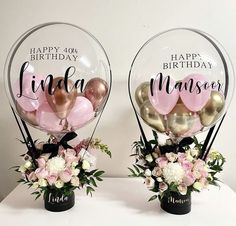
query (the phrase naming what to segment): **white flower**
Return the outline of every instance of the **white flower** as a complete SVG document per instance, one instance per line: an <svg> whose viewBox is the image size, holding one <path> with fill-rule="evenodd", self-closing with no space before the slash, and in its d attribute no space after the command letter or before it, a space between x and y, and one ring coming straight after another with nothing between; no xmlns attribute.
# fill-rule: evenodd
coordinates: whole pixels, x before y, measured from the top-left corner
<svg viewBox="0 0 236 226"><path fill-rule="evenodd" d="M48 160L47 164L47 168L50 172L51 173L58 173L63 170L64 170L65 166L65 160L61 157L55 156L57 157L54 157Z"/></svg>
<svg viewBox="0 0 236 226"><path fill-rule="evenodd" d="M144 173L146 177L150 177L152 174L151 170L147 169L146 169Z"/></svg>
<svg viewBox="0 0 236 226"><path fill-rule="evenodd" d="M24 165L25 168L28 169L32 166L32 165L31 161L26 161Z"/></svg>
<svg viewBox="0 0 236 226"><path fill-rule="evenodd" d="M192 149L191 148L190 152L193 157L197 157L199 154L199 149L197 149L196 147Z"/></svg>
<svg viewBox="0 0 236 226"><path fill-rule="evenodd" d="M178 163L169 163L164 167L163 171L163 175L165 179L165 181L169 184L171 184L173 182L177 184L179 184L182 180L184 176L184 171L180 164Z"/></svg>
<svg viewBox="0 0 236 226"><path fill-rule="evenodd" d="M153 158L151 154L149 154L145 156L146 161L148 162L152 162L153 160Z"/></svg>
<svg viewBox="0 0 236 226"><path fill-rule="evenodd" d="M25 173L27 169L26 169L24 165L21 165L18 170L19 172L24 173Z"/></svg>
<svg viewBox="0 0 236 226"><path fill-rule="evenodd" d="M78 162L74 161L76 162L72 162L71 166L74 168L78 165Z"/></svg>
<svg viewBox="0 0 236 226"><path fill-rule="evenodd" d="M42 178L41 177L38 181L39 186L42 187L47 187L48 184L46 180Z"/></svg>
<svg viewBox="0 0 236 226"><path fill-rule="evenodd" d="M168 153L166 153L166 158L167 156L168 161L173 162L177 160L177 154L176 154L172 152Z"/></svg>
<svg viewBox="0 0 236 226"><path fill-rule="evenodd" d="M76 168L73 168L72 170L72 174L73 176L77 176L80 172L80 169Z"/></svg>
<svg viewBox="0 0 236 226"><path fill-rule="evenodd" d="M151 177L146 177L145 179L145 183L148 189L153 189L155 184L155 180Z"/></svg>
<svg viewBox="0 0 236 226"><path fill-rule="evenodd" d="M157 181L159 182L163 182L163 179L161 177L157 177Z"/></svg>
<svg viewBox="0 0 236 226"><path fill-rule="evenodd" d="M155 159L158 158L158 154L155 152L153 152L152 155Z"/></svg>
<svg viewBox="0 0 236 226"><path fill-rule="evenodd" d="M96 162L96 157L89 153L87 150L83 149L79 152L79 157L80 155L81 159L88 161L91 166L94 166Z"/></svg>
<svg viewBox="0 0 236 226"><path fill-rule="evenodd" d="M87 160L83 160L82 167L84 170L87 170L91 167L89 162Z"/></svg>
<svg viewBox="0 0 236 226"><path fill-rule="evenodd" d="M193 186L196 190L201 191L203 188L203 184L199 182L195 182L193 185Z"/></svg>
<svg viewBox="0 0 236 226"><path fill-rule="evenodd" d="M80 181L78 177L77 176L73 176L71 180L71 182L72 186L77 187L79 187L80 183Z"/></svg>
<svg viewBox="0 0 236 226"><path fill-rule="evenodd" d="M64 182L62 180L58 180L55 182L55 186L60 189L61 188L64 186Z"/></svg>
<svg viewBox="0 0 236 226"><path fill-rule="evenodd" d="M188 151L187 149L186 154L186 159L191 162L193 161L193 158L189 149Z"/></svg>
<svg viewBox="0 0 236 226"><path fill-rule="evenodd" d="M37 189L39 187L39 183L38 182L34 182L32 185L33 190L34 189Z"/></svg>

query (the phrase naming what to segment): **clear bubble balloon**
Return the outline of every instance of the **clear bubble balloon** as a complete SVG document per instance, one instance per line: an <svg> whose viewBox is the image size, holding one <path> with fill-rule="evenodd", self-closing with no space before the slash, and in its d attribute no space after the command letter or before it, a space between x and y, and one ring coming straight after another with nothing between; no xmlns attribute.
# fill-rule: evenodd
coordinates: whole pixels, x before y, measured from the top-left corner
<svg viewBox="0 0 236 226"><path fill-rule="evenodd" d="M84 126L93 120L103 109L109 95L111 83L111 75L110 64L105 51L102 46L95 37L83 29L71 24L63 23L47 23L35 27L24 33L15 43L10 50L5 67L5 82L7 92L11 105L21 118L31 125L37 128L50 133L64 133L78 129Z"/></svg>
<svg viewBox="0 0 236 226"><path fill-rule="evenodd" d="M219 42L209 35L201 31L187 28L177 28L160 33L148 40L139 50L132 63L129 76L129 91L131 100L134 107L145 123L159 132L164 133L173 138L177 138L191 136L195 134L208 129L218 122L226 112L232 98L234 87L234 74L232 64L226 52Z"/></svg>

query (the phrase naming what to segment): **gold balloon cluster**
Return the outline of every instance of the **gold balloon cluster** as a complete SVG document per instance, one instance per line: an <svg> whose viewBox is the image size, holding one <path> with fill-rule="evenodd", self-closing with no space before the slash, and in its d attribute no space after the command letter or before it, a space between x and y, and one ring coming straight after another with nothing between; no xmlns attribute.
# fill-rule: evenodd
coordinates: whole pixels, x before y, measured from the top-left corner
<svg viewBox="0 0 236 226"><path fill-rule="evenodd" d="M225 103L224 96L220 92L216 91L212 91L210 98L205 106L198 112L193 112L186 108L184 104L180 98L175 106L170 113L165 116L157 112L150 102L148 95L150 87L150 82L144 82L138 86L135 92L135 99L139 108L141 117L145 123L157 131L161 133L171 134L176 137L180 137L186 134L193 128L198 119L201 123L202 127L207 127L215 123L220 117L222 115Z"/></svg>

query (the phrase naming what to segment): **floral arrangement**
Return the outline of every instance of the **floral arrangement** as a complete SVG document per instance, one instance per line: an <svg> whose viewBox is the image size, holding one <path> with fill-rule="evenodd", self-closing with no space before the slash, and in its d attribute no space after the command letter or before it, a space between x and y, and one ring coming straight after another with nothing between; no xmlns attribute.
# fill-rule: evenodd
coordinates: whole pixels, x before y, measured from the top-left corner
<svg viewBox="0 0 236 226"><path fill-rule="evenodd" d="M18 172L22 173L22 178L17 182L21 182L35 189L35 190L32 194L36 195L36 199L40 197L43 194L51 192L57 193L61 193L67 196L76 189L86 188L86 193L91 195L97 185L96 181L102 181L101 177L105 172L95 168L96 158L93 154L95 151L99 150L105 153L111 158L111 153L108 149L107 145L101 143L101 140L88 138L83 140L78 144L72 147L67 144L54 144L52 140L46 143L35 141L35 144L37 155L34 162L30 152L23 154L24 165L12 167ZM50 148L50 151L46 150Z"/></svg>
<svg viewBox="0 0 236 226"><path fill-rule="evenodd" d="M199 192L208 187L209 184L217 185L217 179L216 174L222 171L223 164L225 163L225 159L222 154L212 149L211 150L205 160L201 158L200 159L202 144L198 142L197 137L191 138L189 137L180 142L177 147L169 138L164 145L160 145L158 141L158 137L155 131L153 131L154 139L148 141L151 148L148 151L142 139L139 141L134 142L135 153L130 156L135 156L136 160L132 168L129 168L132 177L140 177L144 178L147 188L152 191L159 194L158 195L154 195L148 200L150 201L155 200L158 196L161 200L164 196L168 196L172 192L176 192L182 195L190 194L193 191Z"/></svg>

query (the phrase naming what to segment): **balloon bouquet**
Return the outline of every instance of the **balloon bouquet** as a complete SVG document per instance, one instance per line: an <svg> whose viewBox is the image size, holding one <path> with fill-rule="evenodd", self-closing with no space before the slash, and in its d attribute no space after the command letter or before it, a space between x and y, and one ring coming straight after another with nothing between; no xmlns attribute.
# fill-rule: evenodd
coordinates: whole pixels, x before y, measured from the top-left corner
<svg viewBox="0 0 236 226"><path fill-rule="evenodd" d="M90 123L97 117L99 121L109 96L111 85L111 73L109 61L104 49L95 37L84 30L72 24L60 23L48 23L34 27L22 35L13 46L8 56L5 69L5 75L6 87L11 106L14 113L16 112L22 120L16 119L29 150L28 154L30 154L35 171L31 170L35 175L36 170L42 168L38 162L43 157L38 154L37 145L33 142L27 126L25 122L36 128L47 132L51 135L48 143L44 145L41 154L50 153L50 159L56 156L65 158L67 149L74 149L73 156L79 160L79 151L82 153L81 146L85 149L80 157L80 159L85 159L89 154L87 150L93 141L92 137L82 144L77 150L66 143L77 135L74 131L83 127ZM66 185L69 181L71 190L75 187L71 181L64 180L59 176L61 172L58 172L56 183L51 183L46 179L49 177L43 177L50 188L55 188L57 181L62 182ZM31 186L43 178L38 176L37 180L32 180ZM51 173L48 165L45 169L49 176ZM92 188L88 186L88 193L92 192ZM22 133L25 128L26 136ZM80 165L79 161L74 165ZM26 173L26 179L30 175ZM77 187L84 185L80 183ZM30 170L26 169L25 173ZM80 173L76 176L80 177Z"/></svg>
<svg viewBox="0 0 236 226"><path fill-rule="evenodd" d="M136 154L145 159L145 155L151 154L154 163L149 156L150 166L147 160L144 168L152 171L154 166L159 167L155 160L159 153L152 155L157 148L160 151L159 156L166 158L170 153L174 156L180 153L189 150L191 145L197 139L192 136L210 129L203 144L197 144L198 150L198 159L205 161L220 127L225 115L233 94L234 75L232 66L229 58L222 46L208 34L194 29L180 28L182 29L172 29L154 36L143 45L135 57L131 66L129 77L129 91L130 97L139 125L142 134L139 149L141 149L142 154L138 151ZM154 130L155 139L149 143L147 140L139 119L138 115L140 115L144 122ZM160 192L160 178L158 183L156 178L152 176L149 181L153 179L155 183L152 188L162 194L166 194L171 191L172 184L167 184L166 192ZM164 146L159 145L156 132L164 134L170 138ZM168 211L174 213L177 208L167 209L164 204L164 209ZM186 194L191 192L194 187L186 187ZM215 124L220 121L220 124L214 133ZM177 186L180 181L175 183L175 191L178 191ZM190 211L188 206L187 211Z"/></svg>

